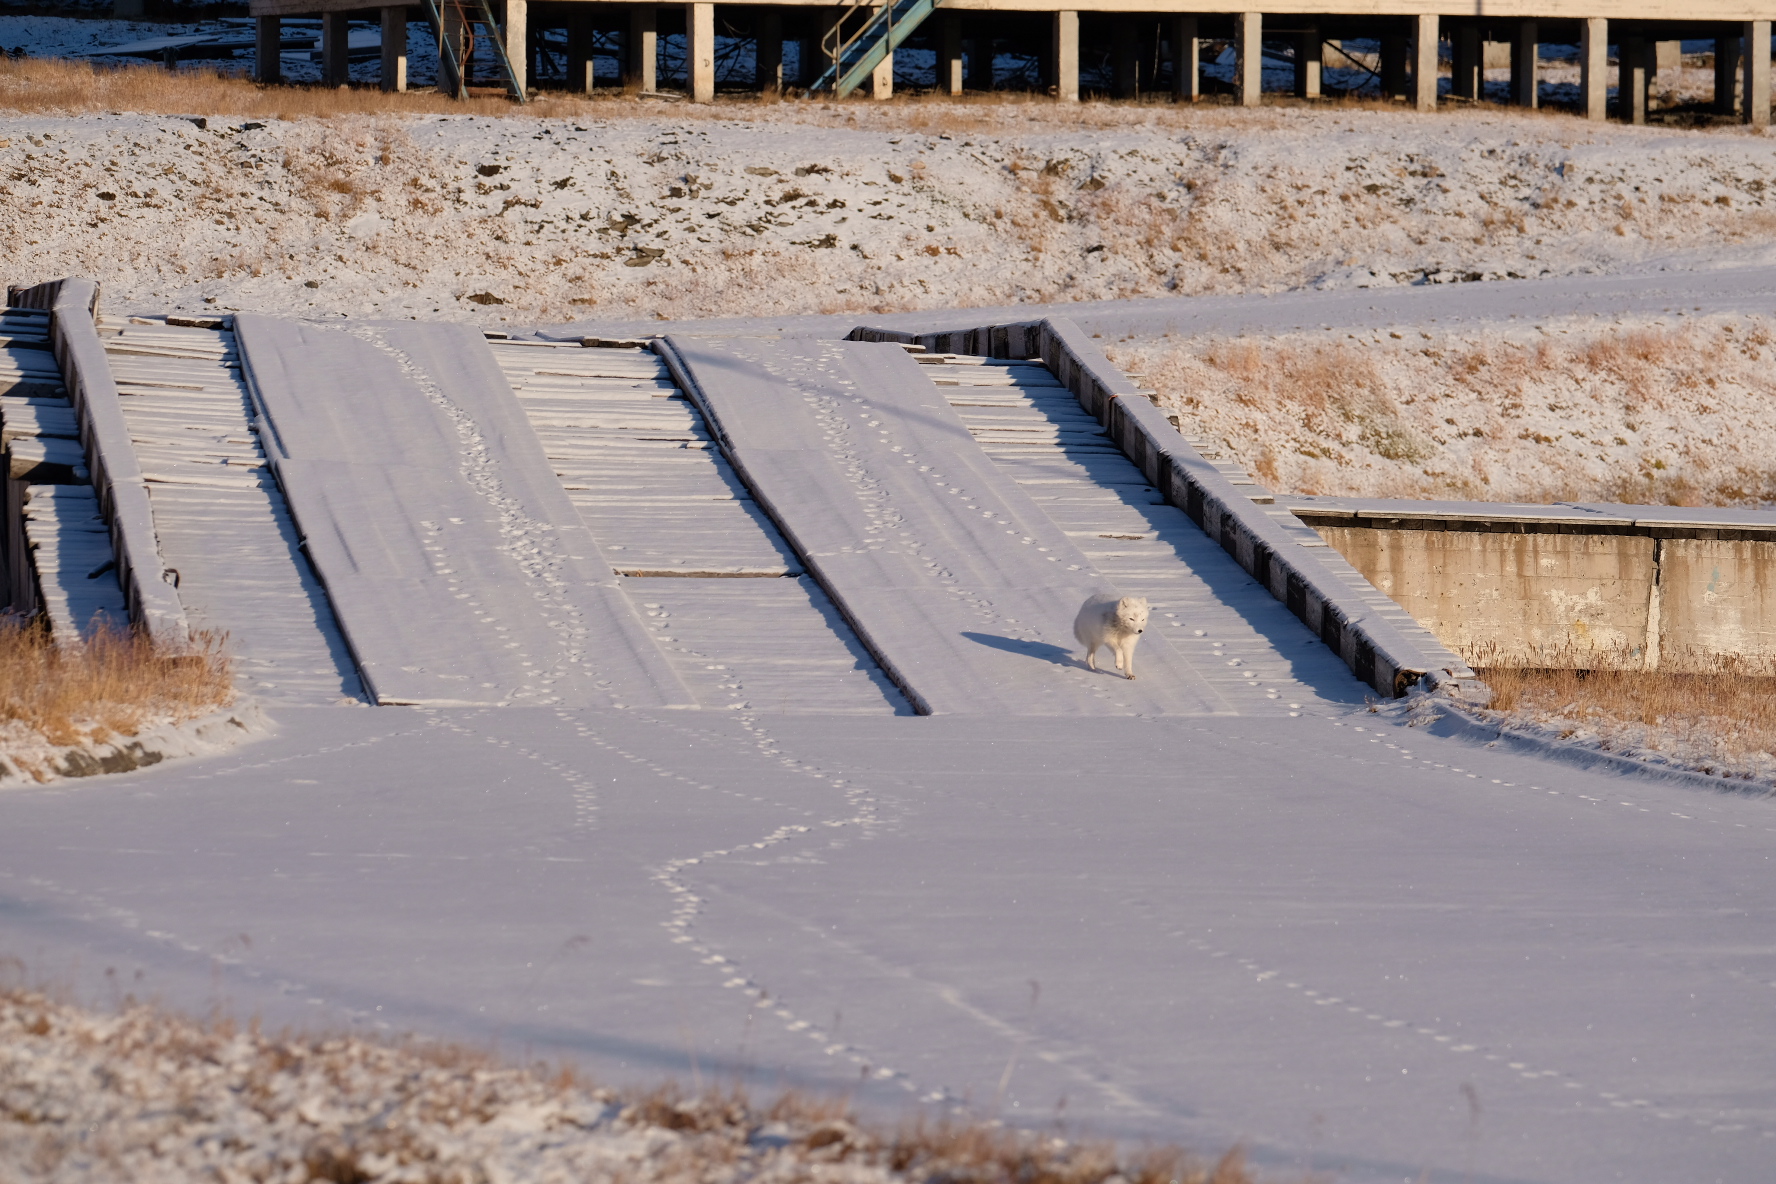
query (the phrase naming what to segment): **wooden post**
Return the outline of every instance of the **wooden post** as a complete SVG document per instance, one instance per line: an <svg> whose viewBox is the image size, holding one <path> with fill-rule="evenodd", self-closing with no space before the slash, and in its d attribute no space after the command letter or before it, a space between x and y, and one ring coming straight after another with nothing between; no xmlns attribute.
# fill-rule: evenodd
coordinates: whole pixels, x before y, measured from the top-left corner
<svg viewBox="0 0 1776 1184"><path fill-rule="evenodd" d="M994 52L994 32L990 12L983 12L974 16L976 34L972 39L972 52L968 55L967 68L967 86L973 90L992 91L995 87Z"/></svg>
<svg viewBox="0 0 1776 1184"><path fill-rule="evenodd" d="M1714 108L1716 113L1731 115L1738 111L1737 95L1740 37L1717 37L1714 42Z"/></svg>
<svg viewBox="0 0 1776 1184"><path fill-rule="evenodd" d="M1295 73L1294 91L1297 98L1320 98L1322 93L1323 41L1318 26L1316 25L1294 34Z"/></svg>
<svg viewBox="0 0 1776 1184"><path fill-rule="evenodd" d="M1533 109L1539 106L1539 60L1538 25L1535 19L1525 19L1518 22L1512 45L1511 70L1511 90L1513 103Z"/></svg>
<svg viewBox="0 0 1776 1184"><path fill-rule="evenodd" d="M784 83L782 14L779 7L758 8L755 29L755 82L762 94L769 96L781 95Z"/></svg>
<svg viewBox="0 0 1776 1184"><path fill-rule="evenodd" d="M629 30L625 42L625 85L645 93L655 92L658 88L658 52L657 7L651 4L631 5Z"/></svg>
<svg viewBox="0 0 1776 1184"><path fill-rule="evenodd" d="M1126 99L1138 97L1141 81L1139 76L1140 54L1134 16L1127 14L1116 14L1112 19L1113 65L1113 90L1115 98Z"/></svg>
<svg viewBox="0 0 1776 1184"><path fill-rule="evenodd" d="M528 28L528 0L506 0L505 5L503 34L506 53L511 67L516 91L520 93L528 92L530 58Z"/></svg>
<svg viewBox="0 0 1776 1184"><path fill-rule="evenodd" d="M1483 55L1478 24L1470 20L1462 20L1454 24L1450 30L1452 56L1451 97L1474 101L1484 96Z"/></svg>
<svg viewBox="0 0 1776 1184"><path fill-rule="evenodd" d="M1409 40L1403 33L1389 32L1380 37L1380 58L1379 83L1382 96L1389 99L1403 98L1407 90Z"/></svg>
<svg viewBox="0 0 1776 1184"><path fill-rule="evenodd" d="M937 67L937 85L951 97L962 95L964 83L964 58L963 54L960 16L952 12L939 13L939 51Z"/></svg>
<svg viewBox="0 0 1776 1184"><path fill-rule="evenodd" d="M1236 88L1238 105L1245 107L1256 107L1262 102L1262 12L1244 12L1235 14Z"/></svg>
<svg viewBox="0 0 1776 1184"><path fill-rule="evenodd" d="M1198 17L1193 14L1173 14L1170 23L1170 40L1173 95L1178 101L1196 101L1201 95L1200 68L1200 46L1198 36Z"/></svg>
<svg viewBox="0 0 1776 1184"><path fill-rule="evenodd" d="M687 95L693 103L708 103L714 100L714 5L710 2L694 2L685 4L686 42Z"/></svg>
<svg viewBox="0 0 1776 1184"><path fill-rule="evenodd" d="M406 10L404 6L385 6L380 9L380 89L386 93L404 93L408 86L408 59Z"/></svg>
<svg viewBox="0 0 1776 1184"><path fill-rule="evenodd" d="M255 19L255 48L254 81L263 85L274 85L282 82L281 57L281 19L276 16L260 16Z"/></svg>
<svg viewBox="0 0 1776 1184"><path fill-rule="evenodd" d="M571 93L593 94L596 84L594 47L595 29L592 15L582 8L568 17L567 36L567 90Z"/></svg>
<svg viewBox="0 0 1776 1184"><path fill-rule="evenodd" d="M1647 74L1648 44L1640 33L1632 33L1618 36L1618 112L1623 123L1645 124L1647 115L1648 81Z"/></svg>
<svg viewBox="0 0 1776 1184"><path fill-rule="evenodd" d="M1761 128L1769 126L1771 119L1771 45L1772 25L1770 20L1744 21L1744 101L1742 117L1745 123Z"/></svg>
<svg viewBox="0 0 1776 1184"><path fill-rule="evenodd" d="M466 97L466 76L459 76L451 67L446 47L450 49L464 68L465 75L467 65L462 56L465 45L465 28L461 6L454 3L441 3L440 8L439 50L436 88L440 93L459 98Z"/></svg>
<svg viewBox="0 0 1776 1184"><path fill-rule="evenodd" d="M893 93L893 53L891 49L872 72L870 82L871 97L876 100L886 100L891 98Z"/></svg>
<svg viewBox="0 0 1776 1184"><path fill-rule="evenodd" d="M348 54L349 12L340 11L322 13L322 83L328 86L340 86L349 82L349 58Z"/></svg>
<svg viewBox="0 0 1776 1184"><path fill-rule="evenodd" d="M1582 115L1588 121L1603 121L1606 117L1607 91L1608 21L1604 18L1586 18L1581 21L1581 39L1580 54L1581 76L1580 84Z"/></svg>
<svg viewBox="0 0 1776 1184"><path fill-rule="evenodd" d="M1439 19L1436 14L1414 16L1413 35L1414 46L1412 76L1412 93L1415 110L1422 112L1435 111L1438 103Z"/></svg>

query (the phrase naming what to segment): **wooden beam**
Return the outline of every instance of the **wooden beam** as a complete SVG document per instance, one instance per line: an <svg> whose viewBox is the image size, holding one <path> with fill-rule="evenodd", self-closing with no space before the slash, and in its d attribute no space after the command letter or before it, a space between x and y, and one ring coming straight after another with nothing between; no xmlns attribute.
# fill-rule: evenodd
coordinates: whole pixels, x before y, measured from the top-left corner
<svg viewBox="0 0 1776 1184"><path fill-rule="evenodd" d="M1516 105L1534 109L1539 106L1539 43L1538 24L1535 19L1524 19L1518 21L1512 44L1511 75L1512 100Z"/></svg>
<svg viewBox="0 0 1776 1184"><path fill-rule="evenodd" d="M322 15L322 61L321 82L328 86L341 86L349 83L349 11L329 11Z"/></svg>
<svg viewBox="0 0 1776 1184"><path fill-rule="evenodd" d="M277 16L261 16L255 18L255 50L254 81L264 85L280 84L283 79L281 64L281 18Z"/></svg>
<svg viewBox="0 0 1776 1184"><path fill-rule="evenodd" d="M1439 19L1434 13L1413 17L1413 71L1412 94L1415 109L1421 112L1435 111L1438 105Z"/></svg>
<svg viewBox="0 0 1776 1184"><path fill-rule="evenodd" d="M1178 14L1170 17L1170 37L1173 96L1180 101L1196 101L1201 95L1199 26L1196 14Z"/></svg>
<svg viewBox="0 0 1776 1184"><path fill-rule="evenodd" d="M939 44L937 85L947 94L953 97L962 95L964 86L964 59L960 17L954 13L944 12L939 14ZM1057 20L1062 18L1066 14L1057 14ZM1073 14L1076 30L1077 14Z"/></svg>
<svg viewBox="0 0 1776 1184"><path fill-rule="evenodd" d="M503 33L506 53L511 69L516 91L521 95L528 92L530 59L528 29L528 0L506 0L505 4Z"/></svg>
<svg viewBox="0 0 1776 1184"><path fill-rule="evenodd" d="M780 8L766 7L757 9L755 31L755 82L762 94L769 96L781 94L784 82L783 69L783 46L782 13Z"/></svg>
<svg viewBox="0 0 1776 1184"><path fill-rule="evenodd" d="M1462 20L1451 28L1452 66L1452 97L1478 101L1484 97L1484 57L1479 24L1472 20Z"/></svg>
<svg viewBox="0 0 1776 1184"><path fill-rule="evenodd" d="M1743 121L1753 126L1768 127L1771 120L1771 45L1772 27L1770 19L1744 22L1744 88Z"/></svg>
<svg viewBox="0 0 1776 1184"><path fill-rule="evenodd" d="M1607 94L1608 20L1603 18L1589 18L1582 22L1580 54L1581 77L1580 84L1582 117L1591 121L1603 121L1606 117Z"/></svg>
<svg viewBox="0 0 1776 1184"><path fill-rule="evenodd" d="M1633 124L1645 124L1647 119L1650 45L1639 33L1621 35L1618 40L1618 110L1622 122Z"/></svg>
<svg viewBox="0 0 1776 1184"><path fill-rule="evenodd" d="M407 12L405 6L385 6L380 9L380 86L382 91L390 93L405 92L408 88L408 41Z"/></svg>
<svg viewBox="0 0 1776 1184"><path fill-rule="evenodd" d="M1316 25L1294 34L1295 74L1294 84L1296 96L1300 98L1320 98L1322 93L1323 42L1319 29Z"/></svg>
<svg viewBox="0 0 1776 1184"><path fill-rule="evenodd" d="M624 84L650 94L658 89L658 51L657 8L650 4L631 5L629 27L624 46Z"/></svg>

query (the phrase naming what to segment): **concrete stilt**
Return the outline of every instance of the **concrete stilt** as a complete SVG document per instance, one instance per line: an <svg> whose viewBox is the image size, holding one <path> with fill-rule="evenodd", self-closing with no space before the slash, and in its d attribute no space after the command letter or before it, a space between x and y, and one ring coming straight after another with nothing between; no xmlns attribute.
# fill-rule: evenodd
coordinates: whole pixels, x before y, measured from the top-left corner
<svg viewBox="0 0 1776 1184"><path fill-rule="evenodd" d="M1322 96L1323 43L1318 26L1297 32L1294 38L1295 66L1295 95L1300 98L1318 98Z"/></svg>
<svg viewBox="0 0 1776 1184"><path fill-rule="evenodd" d="M1478 100L1484 97L1483 53L1479 25L1472 21L1460 21L1451 28L1452 70L1451 93L1454 97L1469 100Z"/></svg>
<svg viewBox="0 0 1776 1184"><path fill-rule="evenodd" d="M1413 46L1412 93L1415 110L1425 112L1436 110L1439 90L1439 17L1434 14L1414 16L1413 21Z"/></svg>
<svg viewBox="0 0 1776 1184"><path fill-rule="evenodd" d="M1768 127L1771 120L1771 46L1772 26L1769 20L1744 21L1744 98L1742 118L1748 124L1758 127Z"/></svg>
<svg viewBox="0 0 1776 1184"><path fill-rule="evenodd" d="M1581 71L1580 85L1581 111L1583 118L1594 122L1606 119L1607 90L1608 20L1603 18L1586 18L1581 21L1580 67Z"/></svg>
<svg viewBox="0 0 1776 1184"><path fill-rule="evenodd" d="M1060 11L1055 14L1053 30L1055 82L1057 102L1078 102L1080 97L1079 72L1079 15L1077 11Z"/></svg>
<svg viewBox="0 0 1776 1184"><path fill-rule="evenodd" d="M687 37L686 60L687 77L686 90L691 102L706 103L713 101L715 90L714 57L715 44L714 21L714 4L707 2L693 2L684 5Z"/></svg>
<svg viewBox="0 0 1776 1184"><path fill-rule="evenodd" d="M1648 68L1651 46L1640 33L1631 33L1618 36L1618 114L1622 122L1642 125L1646 123L1648 104Z"/></svg>
<svg viewBox="0 0 1776 1184"><path fill-rule="evenodd" d="M1511 88L1512 100L1515 105L1531 108L1539 107L1539 56L1538 25L1534 19L1519 20L1512 44L1511 67Z"/></svg>
<svg viewBox="0 0 1776 1184"><path fill-rule="evenodd" d="M406 9L401 6L385 6L380 9L380 89L387 93L405 92L408 87L408 35Z"/></svg>
<svg viewBox="0 0 1776 1184"><path fill-rule="evenodd" d="M1199 25L1195 14L1174 14L1169 22L1173 96L1179 101L1195 101L1201 97Z"/></svg>
<svg viewBox="0 0 1776 1184"><path fill-rule="evenodd" d="M937 81L939 88L952 97L958 96L963 92L964 80L964 62L960 16L954 13L941 13L938 19L939 49L937 67ZM1075 12L1074 16L1076 32L1077 16ZM1067 14L1057 14L1058 19Z"/></svg>
<svg viewBox="0 0 1776 1184"><path fill-rule="evenodd" d="M504 7L503 24L504 47L512 73L512 81L516 93L528 92L531 56L528 29L528 0L506 0Z"/></svg>
<svg viewBox="0 0 1776 1184"><path fill-rule="evenodd" d="M1731 115L1738 113L1738 84L1740 37L1716 37L1714 44L1714 109L1718 114Z"/></svg>
<svg viewBox="0 0 1776 1184"><path fill-rule="evenodd" d="M1237 101L1240 106L1249 107L1260 106L1262 99L1262 35L1263 15L1258 12L1242 12L1235 15L1236 83Z"/></svg>
<svg viewBox="0 0 1776 1184"><path fill-rule="evenodd" d="M328 86L340 86L349 82L349 61L348 52L349 12L340 11L322 13L322 83Z"/></svg>
<svg viewBox="0 0 1776 1184"><path fill-rule="evenodd" d="M647 94L658 90L658 52L657 7L646 4L631 6L629 28L624 47L625 53L624 84Z"/></svg>
<svg viewBox="0 0 1776 1184"><path fill-rule="evenodd" d="M755 29L755 81L761 93L768 96L781 95L784 84L783 55L784 44L781 9L774 7L765 7L757 10Z"/></svg>
<svg viewBox="0 0 1776 1184"><path fill-rule="evenodd" d="M1127 14L1118 14L1112 18L1112 50L1115 98L1128 99L1138 97L1141 87L1139 42L1135 17Z"/></svg>
<svg viewBox="0 0 1776 1184"><path fill-rule="evenodd" d="M1404 97L1407 91L1408 54L1409 42L1404 33L1386 33L1380 40L1380 87L1383 97L1393 99Z"/></svg>
<svg viewBox="0 0 1776 1184"><path fill-rule="evenodd" d="M255 46L254 81L263 85L274 85L282 82L283 78L281 66L281 19L276 16L260 16L255 19Z"/></svg>

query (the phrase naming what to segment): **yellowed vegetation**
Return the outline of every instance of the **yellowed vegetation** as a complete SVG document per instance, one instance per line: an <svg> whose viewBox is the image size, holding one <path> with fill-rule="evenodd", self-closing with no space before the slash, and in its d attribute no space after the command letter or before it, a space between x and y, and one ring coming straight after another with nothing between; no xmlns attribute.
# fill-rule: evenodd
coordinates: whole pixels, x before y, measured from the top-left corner
<svg viewBox="0 0 1776 1184"><path fill-rule="evenodd" d="M146 724L195 718L227 705L233 698L230 665L217 638L204 637L184 652L169 654L155 647L145 635L127 630L99 630L86 642L55 643L39 625L0 624L0 723L22 727L57 746L135 735Z"/></svg>
<svg viewBox="0 0 1776 1184"><path fill-rule="evenodd" d="M1749 675L1734 669L1729 661L1719 673L1695 674L1615 670L1529 669L1495 666L1475 667L1494 692L1492 709L1558 729L1561 735L1592 740L1605 749L1637 748L1661 753L1684 765L1724 776L1769 779L1776 767L1776 677Z"/></svg>

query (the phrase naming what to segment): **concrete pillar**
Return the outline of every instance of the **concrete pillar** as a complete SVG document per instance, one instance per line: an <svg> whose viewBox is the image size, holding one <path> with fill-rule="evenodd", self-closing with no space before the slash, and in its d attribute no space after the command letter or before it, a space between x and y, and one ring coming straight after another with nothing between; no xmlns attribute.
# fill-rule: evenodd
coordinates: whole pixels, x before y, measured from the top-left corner
<svg viewBox="0 0 1776 1184"><path fill-rule="evenodd" d="M1715 111L1720 114L1730 115L1738 113L1738 80L1740 52L1740 37L1719 37L1715 38L1714 65Z"/></svg>
<svg viewBox="0 0 1776 1184"><path fill-rule="evenodd" d="M993 30L990 20L990 13L982 12L975 17L976 34L972 40L972 52L968 55L967 70L967 84L969 89L991 91L995 88Z"/></svg>
<svg viewBox="0 0 1776 1184"><path fill-rule="evenodd" d="M1581 69L1580 90L1582 117L1592 121L1603 121L1606 117L1607 92L1608 22L1606 18L1587 18L1581 20L1580 65Z"/></svg>
<svg viewBox="0 0 1776 1184"><path fill-rule="evenodd" d="M1682 42L1678 40L1665 40L1656 42L1655 71L1673 70L1680 67L1682 59Z"/></svg>
<svg viewBox="0 0 1776 1184"><path fill-rule="evenodd" d="M1407 91L1409 40L1405 35L1398 33L1386 33L1380 40L1380 87L1383 97L1391 99L1404 97Z"/></svg>
<svg viewBox="0 0 1776 1184"><path fill-rule="evenodd" d="M693 2L684 4L687 40L686 44L687 94L693 103L713 102L715 85L714 70L715 35L714 30L714 4L709 2Z"/></svg>
<svg viewBox="0 0 1776 1184"><path fill-rule="evenodd" d="M408 59L406 10L404 6L385 6L380 9L380 89L387 93L406 92L408 85Z"/></svg>
<svg viewBox="0 0 1776 1184"><path fill-rule="evenodd" d="M340 86L349 82L349 59L348 54L349 12L339 11L322 13L322 83L328 86Z"/></svg>
<svg viewBox="0 0 1776 1184"><path fill-rule="evenodd" d="M530 52L528 30L528 0L506 0L503 21L504 47L512 72L515 89L519 92L527 92L529 85Z"/></svg>
<svg viewBox="0 0 1776 1184"><path fill-rule="evenodd" d="M1237 104L1244 107L1255 107L1261 104L1262 86L1262 14L1258 12L1235 13L1236 86Z"/></svg>
<svg viewBox="0 0 1776 1184"><path fill-rule="evenodd" d="M1297 33L1293 36L1295 68L1294 93L1298 98L1320 98L1322 93L1323 42L1317 26Z"/></svg>
<svg viewBox="0 0 1776 1184"><path fill-rule="evenodd" d="M784 44L781 9L776 7L758 8L755 24L755 82L763 95L781 95L784 83L783 60Z"/></svg>
<svg viewBox="0 0 1776 1184"><path fill-rule="evenodd" d="M1128 99L1137 98L1141 88L1140 67L1140 49L1135 17L1128 14L1118 14L1112 17L1112 57L1114 98Z"/></svg>
<svg viewBox="0 0 1776 1184"><path fill-rule="evenodd" d="M1534 109L1539 106L1539 78L1538 25L1534 19L1519 20L1512 44L1511 69L1511 90L1513 104Z"/></svg>
<svg viewBox="0 0 1776 1184"><path fill-rule="evenodd" d="M1195 14L1173 14L1170 19L1170 45L1173 93L1175 98L1181 101L1195 101L1201 97L1200 67L1200 50L1198 18Z"/></svg>
<svg viewBox="0 0 1776 1184"><path fill-rule="evenodd" d="M1414 16L1413 30L1414 50L1413 54L1412 87L1414 107L1421 112L1435 111L1438 103L1439 29L1439 19L1436 14Z"/></svg>
<svg viewBox="0 0 1776 1184"><path fill-rule="evenodd" d="M952 97L962 95L964 84L964 57L963 53L960 16L954 13L939 13L938 18L938 39L937 84L940 90ZM1056 14L1058 20L1063 14Z"/></svg>
<svg viewBox="0 0 1776 1184"><path fill-rule="evenodd" d="M1649 61L1652 57L1650 44L1638 32L1618 36L1618 110L1620 119L1627 124L1646 124L1648 104Z"/></svg>
<svg viewBox="0 0 1776 1184"><path fill-rule="evenodd" d="M658 90L658 51L657 8L652 5L631 5L629 31L624 43L625 63L624 82L626 86L648 94Z"/></svg>
<svg viewBox="0 0 1776 1184"><path fill-rule="evenodd" d="M255 17L255 50L254 81L264 85L274 85L282 82L281 57L281 18L274 16Z"/></svg>
<svg viewBox="0 0 1776 1184"><path fill-rule="evenodd" d="M1053 31L1056 99L1062 102L1078 102L1080 97L1079 74L1079 15L1077 11L1060 11L1055 14Z"/></svg>
<svg viewBox="0 0 1776 1184"><path fill-rule="evenodd" d="M1451 30L1452 54L1452 96L1476 102L1484 97L1483 53L1479 25L1472 21L1460 21Z"/></svg>
<svg viewBox="0 0 1776 1184"><path fill-rule="evenodd" d="M1771 21L1767 20L1744 21L1744 99L1742 119L1748 124L1758 127L1768 127L1771 120Z"/></svg>

